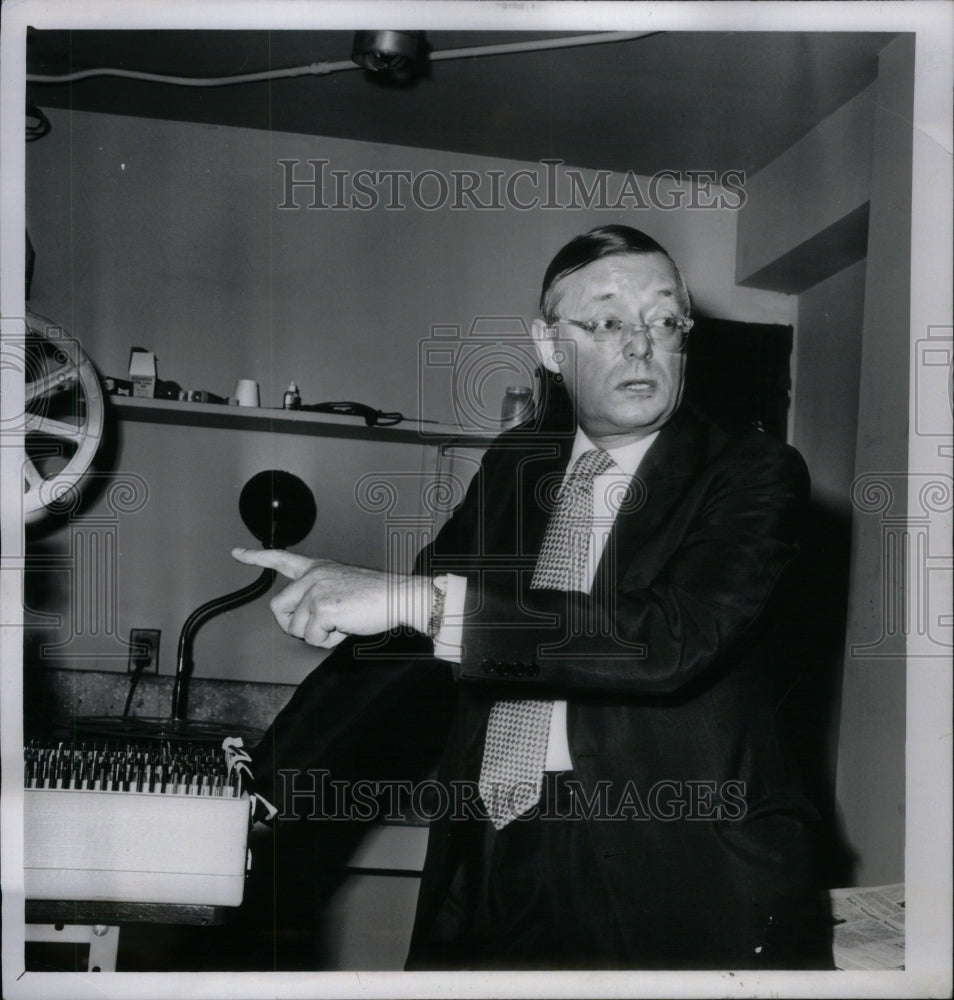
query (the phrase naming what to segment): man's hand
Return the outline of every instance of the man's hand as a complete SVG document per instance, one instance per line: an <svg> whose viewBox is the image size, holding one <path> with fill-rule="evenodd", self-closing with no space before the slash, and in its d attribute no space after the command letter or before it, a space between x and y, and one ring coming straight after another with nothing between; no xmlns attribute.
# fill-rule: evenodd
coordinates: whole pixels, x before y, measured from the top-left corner
<svg viewBox="0 0 954 1000"><path fill-rule="evenodd" d="M426 630L431 603L431 582L425 577L392 574L320 559L314 559L279 549L253 550L235 547L231 555L240 562L274 570L292 581L269 604L280 627L287 633L315 646L331 648L350 634L368 635L380 633L403 624L422 632Z"/></svg>

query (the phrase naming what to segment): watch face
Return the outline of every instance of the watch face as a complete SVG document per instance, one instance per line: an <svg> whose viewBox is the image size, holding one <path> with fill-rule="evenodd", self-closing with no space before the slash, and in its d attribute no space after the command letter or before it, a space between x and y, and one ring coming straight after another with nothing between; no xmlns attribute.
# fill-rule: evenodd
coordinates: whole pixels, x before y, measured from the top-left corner
<svg viewBox="0 0 954 1000"><path fill-rule="evenodd" d="M440 631L443 621L444 609L446 597L446 577L432 579L432 596L433 600L431 613L427 628L427 635L434 639ZM443 582L443 587L438 584L439 580Z"/></svg>

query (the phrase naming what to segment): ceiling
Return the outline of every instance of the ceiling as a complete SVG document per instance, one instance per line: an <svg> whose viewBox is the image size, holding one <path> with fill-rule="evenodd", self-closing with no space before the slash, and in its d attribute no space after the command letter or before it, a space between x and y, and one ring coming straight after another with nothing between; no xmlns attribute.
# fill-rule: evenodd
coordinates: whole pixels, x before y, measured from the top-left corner
<svg viewBox="0 0 954 1000"><path fill-rule="evenodd" d="M67 85L28 84L27 102L46 108L60 108L322 135L531 161L558 158L573 166L651 174L664 169L756 172L875 78L878 52L895 36L887 33L803 32L660 32L640 39L519 54L484 56L433 62L426 77L407 87L383 86L361 70L212 88L193 88L103 76ZM340 31L29 31L27 72L53 74L104 66L188 76L221 76L350 58L353 34ZM567 33L434 31L426 34L431 50L557 37Z"/></svg>

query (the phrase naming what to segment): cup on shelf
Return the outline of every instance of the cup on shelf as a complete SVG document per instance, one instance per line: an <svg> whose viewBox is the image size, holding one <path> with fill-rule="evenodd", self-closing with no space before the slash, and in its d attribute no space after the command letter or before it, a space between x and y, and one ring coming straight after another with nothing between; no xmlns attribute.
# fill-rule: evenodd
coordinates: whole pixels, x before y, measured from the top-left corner
<svg viewBox="0 0 954 1000"><path fill-rule="evenodd" d="M255 380L247 379L239 379L236 383L234 396L239 406L250 407L260 407L260 400L259 385Z"/></svg>

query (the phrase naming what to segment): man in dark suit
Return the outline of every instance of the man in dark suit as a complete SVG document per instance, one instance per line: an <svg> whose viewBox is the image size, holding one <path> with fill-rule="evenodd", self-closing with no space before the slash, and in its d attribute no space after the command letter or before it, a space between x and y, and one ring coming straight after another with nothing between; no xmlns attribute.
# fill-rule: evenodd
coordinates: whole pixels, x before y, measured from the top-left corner
<svg viewBox="0 0 954 1000"><path fill-rule="evenodd" d="M485 456L464 500L410 576L399 577L285 553L236 550L237 559L277 569L294 580L271 604L282 629L317 646L349 641L303 684L264 741L257 772L266 781L282 767L335 767L352 774L366 734L389 720L387 755L394 768L428 713L441 750L438 776L450 804L431 829L408 968L830 968L825 911L814 891L808 826L813 815L786 754L780 718L791 679L769 653L785 572L796 553L808 494L808 475L797 452L755 431L728 435L681 404L690 303L684 280L667 252L650 237L624 226L607 226L580 236L559 251L548 269L533 335L551 387L572 405L544 407L542 418L502 435Z"/></svg>

